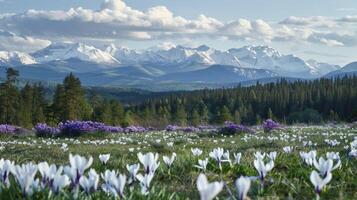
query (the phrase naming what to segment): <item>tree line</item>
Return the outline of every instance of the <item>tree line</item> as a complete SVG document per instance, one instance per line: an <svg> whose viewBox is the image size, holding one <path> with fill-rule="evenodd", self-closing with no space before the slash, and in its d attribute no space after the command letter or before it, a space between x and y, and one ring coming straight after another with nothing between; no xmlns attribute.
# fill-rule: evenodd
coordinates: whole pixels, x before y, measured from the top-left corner
<svg viewBox="0 0 357 200"><path fill-rule="evenodd" d="M163 127L169 124L174 124L184 126L190 125L195 126L207 124L223 124L226 120L249 125L259 123L263 120L269 118L285 123L318 123L330 121L342 121L351 122L357 120L357 77L347 77L332 79L322 79L310 81L299 81L291 83L283 79L277 83L263 84L258 84L248 87L238 86L234 88L209 89L187 92L175 92L162 94L148 98L138 103L124 105L116 100L109 100L96 93L91 92L87 94L81 84L80 80L71 73L64 79L62 84L58 84L52 97L46 99L45 88L40 84L27 84L23 87L19 88L17 84L19 72L12 68L8 68L6 72L6 80L0 84L0 124L11 124L29 128L33 127L36 123L45 122L53 126L65 120L91 120L117 126L138 125L158 127Z"/></svg>

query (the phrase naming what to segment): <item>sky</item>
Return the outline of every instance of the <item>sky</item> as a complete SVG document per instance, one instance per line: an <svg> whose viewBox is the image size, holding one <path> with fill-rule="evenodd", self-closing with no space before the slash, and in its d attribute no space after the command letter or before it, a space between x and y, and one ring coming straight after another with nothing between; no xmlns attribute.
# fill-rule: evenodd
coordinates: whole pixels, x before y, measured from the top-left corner
<svg viewBox="0 0 357 200"><path fill-rule="evenodd" d="M277 49L284 54L294 54L307 60L312 58L322 62L343 65L357 60L357 0L220 0L0 0L0 50L33 52L47 46L53 42L64 41L83 42L99 47L112 43L118 46L124 46L135 49L142 49L170 44L189 46L198 46L204 44L217 49L224 50L232 48L238 48L245 45L267 45Z"/></svg>

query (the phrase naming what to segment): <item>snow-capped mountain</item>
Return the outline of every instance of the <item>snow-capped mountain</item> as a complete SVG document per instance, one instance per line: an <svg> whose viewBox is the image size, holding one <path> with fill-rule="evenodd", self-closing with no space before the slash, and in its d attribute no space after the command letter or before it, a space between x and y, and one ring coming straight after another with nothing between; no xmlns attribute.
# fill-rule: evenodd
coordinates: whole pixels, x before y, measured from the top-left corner
<svg viewBox="0 0 357 200"><path fill-rule="evenodd" d="M238 49L231 49L227 51L235 56L240 62L242 67L252 68L259 69L266 69L271 70L283 76L313 78L321 76L331 71L335 70L339 68L339 66L324 63L320 63L314 60L306 61L294 55L284 55L272 48L267 46L245 46Z"/></svg>
<svg viewBox="0 0 357 200"><path fill-rule="evenodd" d="M357 62L353 62L348 64L342 68L331 72L326 75L325 76L325 77L330 78L347 76L357 76Z"/></svg>
<svg viewBox="0 0 357 200"><path fill-rule="evenodd" d="M306 61L294 55L285 55L268 46L246 46L225 51L214 49L204 45L194 48L177 45L167 45L163 47L151 48L144 50L135 50L124 47L117 47L112 44L102 49L81 43L62 42L53 43L47 47L30 55L25 53L17 52L0 52L0 64L13 66L18 68L23 78L54 81L59 81L70 72L74 72L81 79L84 84L93 85L142 85L146 86L169 83L196 84L220 84L235 83L243 81L269 80L281 77L298 78L296 79L318 78L332 71L340 69L338 65L332 65L311 60Z"/></svg>
<svg viewBox="0 0 357 200"><path fill-rule="evenodd" d="M43 49L32 54L32 55L38 62L43 63L57 60L78 59L83 61L92 62L100 64L113 65L118 65L119 61L116 59L109 53L100 49L81 43L62 42L58 43L54 43L44 49Z"/></svg>
<svg viewBox="0 0 357 200"><path fill-rule="evenodd" d="M23 65L36 64L36 60L33 57L26 53L14 51L13 52L5 51L0 51L0 66L14 66Z"/></svg>

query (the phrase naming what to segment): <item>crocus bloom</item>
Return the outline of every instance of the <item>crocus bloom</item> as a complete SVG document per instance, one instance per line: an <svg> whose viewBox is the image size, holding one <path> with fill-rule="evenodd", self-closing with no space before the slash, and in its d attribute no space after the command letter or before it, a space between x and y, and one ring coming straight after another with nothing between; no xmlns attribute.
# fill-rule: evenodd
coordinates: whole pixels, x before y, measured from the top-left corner
<svg viewBox="0 0 357 200"><path fill-rule="evenodd" d="M259 173L259 177L261 181L264 181L264 179L268 172L272 170L274 166L274 161L272 160L266 164L265 164L263 160L257 159L259 160L254 160L254 166L258 172Z"/></svg>
<svg viewBox="0 0 357 200"><path fill-rule="evenodd" d="M150 152L146 154L142 154L141 152L139 153L138 154L138 158L140 162L141 162L144 167L144 170L146 174L153 173L155 172L159 165L158 159L158 155L157 153L155 154Z"/></svg>
<svg viewBox="0 0 357 200"><path fill-rule="evenodd" d="M293 147L289 146L285 146L284 148L283 146L283 151L286 153L291 153L293 149Z"/></svg>
<svg viewBox="0 0 357 200"><path fill-rule="evenodd" d="M201 149L197 148L191 148L191 151L194 156L200 156L201 155L203 151Z"/></svg>
<svg viewBox="0 0 357 200"><path fill-rule="evenodd" d="M7 187L9 187L10 186L9 175L14 166L14 162L13 162L9 160L7 160L1 159L0 162L0 182L1 182Z"/></svg>
<svg viewBox="0 0 357 200"><path fill-rule="evenodd" d="M203 200L211 200L215 198L221 191L223 189L224 183L222 182L217 182L209 183L206 176L204 174L200 174L198 178L197 179L197 188L200 194L200 199Z"/></svg>
<svg viewBox="0 0 357 200"><path fill-rule="evenodd" d="M239 153L235 153L233 154L234 156L234 164L240 164L241 156L243 154Z"/></svg>
<svg viewBox="0 0 357 200"><path fill-rule="evenodd" d="M176 153L173 153L171 157L171 158L167 156L163 156L163 160L166 165L170 168L176 157Z"/></svg>
<svg viewBox="0 0 357 200"><path fill-rule="evenodd" d="M81 177L84 173L84 171L90 167L93 161L93 159L91 156L88 160L84 157L77 155L73 156L72 154L69 154L70 166L68 166L64 167L64 171L71 179L74 186L78 185Z"/></svg>
<svg viewBox="0 0 357 200"><path fill-rule="evenodd" d="M120 176L117 176L117 172L113 171L106 170L104 174L102 174L102 178L104 179L104 184L102 184L102 188L105 192L110 193L116 197L119 196L120 198L124 198L124 189L126 182L126 176L121 174L118 175Z"/></svg>
<svg viewBox="0 0 357 200"><path fill-rule="evenodd" d="M275 152L271 152L267 155L270 160L275 161L275 160L277 156L277 152L273 151Z"/></svg>
<svg viewBox="0 0 357 200"><path fill-rule="evenodd" d="M62 189L63 188L69 185L70 184L70 180L68 176L66 175L64 175L56 174L53 178L52 184L50 188L51 188L52 192L56 194L60 192Z"/></svg>
<svg viewBox="0 0 357 200"><path fill-rule="evenodd" d="M223 160L222 159L224 153L224 149L222 148L217 148L213 149L213 151L209 153L209 156L215 160L216 160L217 164L218 163L220 170L222 170L222 168L221 164Z"/></svg>
<svg viewBox="0 0 357 200"><path fill-rule="evenodd" d="M311 173L310 178L310 180L314 186L316 194L319 196L324 186L328 184L331 180L332 179L332 175L333 174L329 173L323 178L321 178L319 174L315 170Z"/></svg>
<svg viewBox="0 0 357 200"><path fill-rule="evenodd" d="M17 164L14 168L14 172L13 173L15 177L17 182L19 185L24 196L31 196L36 189L38 188L39 181L37 178L35 181L35 176L37 172L37 165L31 164L33 163L27 163L29 164L24 164L20 166L18 165Z"/></svg>
<svg viewBox="0 0 357 200"><path fill-rule="evenodd" d="M110 154L101 154L100 153L99 158L102 164L106 164L108 161L110 157Z"/></svg>
<svg viewBox="0 0 357 200"><path fill-rule="evenodd" d="M240 200L244 200L247 196L247 194L250 188L251 182L250 178L248 177L241 176L240 178L236 180L235 185L237 189L238 193L238 199Z"/></svg>
<svg viewBox="0 0 357 200"><path fill-rule="evenodd" d="M63 167L61 166L57 169L56 165L52 164L50 165L46 162L42 162L38 164L38 169L42 177L41 184L41 185L43 189L46 185L51 186L52 183L55 176L61 174L63 170Z"/></svg>
<svg viewBox="0 0 357 200"><path fill-rule="evenodd" d="M141 190L142 194L147 195L149 193L150 185L150 184L152 180L154 175L152 174L154 173L148 173L150 174L145 174L144 176L140 174L139 173L136 177L139 182L140 182Z"/></svg>
<svg viewBox="0 0 357 200"><path fill-rule="evenodd" d="M314 166L320 173L324 178L332 171L336 169L341 165L341 161L339 159L335 166L333 166L333 160L329 159L325 160L324 158L320 157L318 161L315 159L313 162Z"/></svg>
<svg viewBox="0 0 357 200"><path fill-rule="evenodd" d="M260 151L256 152L255 151L254 155L257 160L263 160L266 155L265 153L261 153Z"/></svg>
<svg viewBox="0 0 357 200"><path fill-rule="evenodd" d="M95 192L97 189L99 181L99 176L95 170L93 169L91 169L88 174L88 179L86 176L82 176L79 181L79 183L80 185L87 194L90 194L90 192Z"/></svg>
<svg viewBox="0 0 357 200"><path fill-rule="evenodd" d="M130 175L128 182L128 184L132 184L136 179L136 176L140 168L140 164L134 164L132 165L127 165L126 167Z"/></svg>
<svg viewBox="0 0 357 200"><path fill-rule="evenodd" d="M208 158L205 158L205 160L198 160L198 165L195 165L195 167L196 167L203 170L203 172L205 172L207 167L208 162Z"/></svg>

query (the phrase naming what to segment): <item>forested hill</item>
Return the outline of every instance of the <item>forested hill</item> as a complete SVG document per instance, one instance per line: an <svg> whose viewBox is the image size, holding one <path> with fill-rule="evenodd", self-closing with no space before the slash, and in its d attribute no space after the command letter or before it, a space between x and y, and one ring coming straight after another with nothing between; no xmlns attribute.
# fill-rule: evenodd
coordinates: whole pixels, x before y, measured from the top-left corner
<svg viewBox="0 0 357 200"><path fill-rule="evenodd" d="M263 119L269 118L273 118L280 121L291 122L307 122L318 123L324 121L352 121L357 120L357 77L346 77L338 79L323 79L311 81L299 81L292 83L283 80L277 83L274 83L262 85L258 84L254 86L225 89L204 90L189 92L175 93L159 98L153 98L140 105L133 108L135 113L141 113L141 117L148 119L152 118L184 124L187 122L195 124L204 123L221 123L227 120L251 124L258 122Z"/></svg>
<svg viewBox="0 0 357 200"><path fill-rule="evenodd" d="M333 79L323 79L311 81L298 81L292 83L284 80L274 83L245 87L199 90L195 91L155 93L135 90L126 90L111 88L83 88L79 79L70 73L64 80L62 84L57 85L53 92L46 98L47 88L40 84L26 84L22 88L17 87L19 75L17 70L8 68L6 79L0 85L0 124L9 124L20 125L24 127L32 127L41 121L53 125L66 120L90 120L103 122L109 125L120 125L125 126L133 124L146 126L161 127L171 124L184 125L221 124L227 121L234 121L238 123L249 124L259 123L264 119L270 118L287 123L301 122L308 123L318 123L330 121L344 121L349 122L357 120L357 77L348 77ZM122 103L116 99L123 99Z"/></svg>

